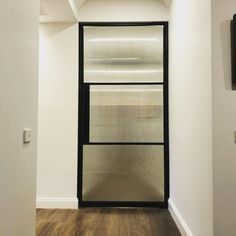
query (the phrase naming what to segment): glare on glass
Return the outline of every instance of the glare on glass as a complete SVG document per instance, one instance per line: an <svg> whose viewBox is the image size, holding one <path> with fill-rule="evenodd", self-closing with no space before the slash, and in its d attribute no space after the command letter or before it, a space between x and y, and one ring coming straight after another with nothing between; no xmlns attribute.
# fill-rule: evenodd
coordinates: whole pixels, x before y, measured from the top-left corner
<svg viewBox="0 0 236 236"><path fill-rule="evenodd" d="M84 81L89 82L163 82L163 26L152 26L106 27L85 26L84 29Z"/></svg>
<svg viewBox="0 0 236 236"><path fill-rule="evenodd" d="M163 85L91 85L90 88L90 142L163 142Z"/></svg>

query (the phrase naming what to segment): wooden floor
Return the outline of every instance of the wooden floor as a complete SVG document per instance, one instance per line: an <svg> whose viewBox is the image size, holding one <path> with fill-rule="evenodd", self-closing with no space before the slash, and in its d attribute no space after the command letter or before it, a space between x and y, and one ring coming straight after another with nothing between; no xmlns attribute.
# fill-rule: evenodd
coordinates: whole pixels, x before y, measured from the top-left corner
<svg viewBox="0 0 236 236"><path fill-rule="evenodd" d="M57 209L53 210L41 209L37 209L37 236L181 236L167 209L136 209L138 208L132 209L124 208L120 209L116 208L83 208L78 210L67 210Z"/></svg>

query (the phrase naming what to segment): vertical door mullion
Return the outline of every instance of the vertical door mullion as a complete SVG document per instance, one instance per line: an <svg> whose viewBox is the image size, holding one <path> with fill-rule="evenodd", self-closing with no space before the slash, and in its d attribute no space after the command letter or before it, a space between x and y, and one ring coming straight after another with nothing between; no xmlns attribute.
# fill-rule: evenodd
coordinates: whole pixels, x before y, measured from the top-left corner
<svg viewBox="0 0 236 236"><path fill-rule="evenodd" d="M89 113L90 107L89 100L89 87L91 87L87 84L80 84L80 90L79 109L79 143L84 144L90 143L89 142Z"/></svg>
<svg viewBox="0 0 236 236"><path fill-rule="evenodd" d="M164 41L163 39L164 45L163 49L164 51L163 55L164 57L164 85L163 90L164 102L163 107L164 105L164 195L166 207L168 206L169 190L169 116L168 112L169 114L168 102L169 104L168 97L168 48L168 23L165 23L163 33Z"/></svg>
<svg viewBox="0 0 236 236"><path fill-rule="evenodd" d="M89 143L89 136L90 114L89 115L90 111L90 85L86 84L83 84L84 90L84 117L83 115L84 121L83 120L84 124L84 136L83 143L85 144Z"/></svg>

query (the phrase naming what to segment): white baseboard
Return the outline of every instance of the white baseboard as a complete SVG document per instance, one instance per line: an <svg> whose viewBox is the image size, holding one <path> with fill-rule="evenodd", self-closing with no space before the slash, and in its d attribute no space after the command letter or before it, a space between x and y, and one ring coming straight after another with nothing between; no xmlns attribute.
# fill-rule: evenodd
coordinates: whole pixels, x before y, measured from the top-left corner
<svg viewBox="0 0 236 236"><path fill-rule="evenodd" d="M169 199L169 210L179 230L182 236L193 236L193 235L183 218L180 213L171 199Z"/></svg>
<svg viewBox="0 0 236 236"><path fill-rule="evenodd" d="M76 198L50 198L38 197L36 201L36 208L52 208L71 209L78 209L78 199Z"/></svg>

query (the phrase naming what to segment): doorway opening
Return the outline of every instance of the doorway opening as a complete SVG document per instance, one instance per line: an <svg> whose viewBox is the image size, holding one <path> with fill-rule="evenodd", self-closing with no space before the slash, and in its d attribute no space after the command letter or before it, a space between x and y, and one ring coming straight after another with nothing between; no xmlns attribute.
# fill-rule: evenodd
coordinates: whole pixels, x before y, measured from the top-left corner
<svg viewBox="0 0 236 236"><path fill-rule="evenodd" d="M78 159L78 190L79 207L96 207L167 207L169 195L169 156L168 125L168 22L112 22L108 23L102 22L84 22L79 24L79 104Z"/></svg>

